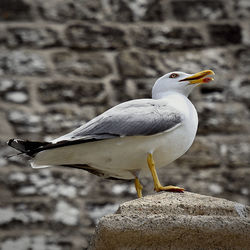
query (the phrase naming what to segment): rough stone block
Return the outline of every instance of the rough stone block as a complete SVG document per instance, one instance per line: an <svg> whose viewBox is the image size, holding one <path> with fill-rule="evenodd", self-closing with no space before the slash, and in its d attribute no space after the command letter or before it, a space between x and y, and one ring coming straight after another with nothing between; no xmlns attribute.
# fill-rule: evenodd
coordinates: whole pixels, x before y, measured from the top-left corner
<svg viewBox="0 0 250 250"><path fill-rule="evenodd" d="M2 148L1 141L6 141L10 138L14 137L15 134L13 129L11 125L9 123L7 119L6 113L4 111L0 111L0 119L1 123L0 130L0 154L1 156L1 151L3 152L5 151L5 147ZM6 162L6 159L0 159L0 167L1 165L1 160L3 163ZM7 146L7 144L4 145Z"/></svg>
<svg viewBox="0 0 250 250"><path fill-rule="evenodd" d="M38 0L38 9L41 16L46 20L58 22L63 22L71 20L89 20L94 21L103 19L103 10L102 5L100 0L85 1L79 0L52 0L54 1L46 0Z"/></svg>
<svg viewBox="0 0 250 250"><path fill-rule="evenodd" d="M1 0L0 5L0 19L3 20L7 21L18 20L29 20L32 18L31 15L31 8L27 1L25 0Z"/></svg>
<svg viewBox="0 0 250 250"><path fill-rule="evenodd" d="M28 134L38 134L42 132L41 116L34 114L30 112L26 112L19 110L10 110L7 114L8 120L13 126L14 129L17 135Z"/></svg>
<svg viewBox="0 0 250 250"><path fill-rule="evenodd" d="M232 68L233 57L229 51L222 49L203 49L198 51L183 51L180 53L176 52L167 54L162 56L162 61L165 68L166 72L178 70L189 73L193 73L198 72L205 69L211 69L215 71L215 73L220 73L215 76L217 81L218 77L223 74L223 78Z"/></svg>
<svg viewBox="0 0 250 250"><path fill-rule="evenodd" d="M141 98L152 98L152 88L154 83L156 79L132 79L127 81L127 90L132 99Z"/></svg>
<svg viewBox="0 0 250 250"><path fill-rule="evenodd" d="M230 99L242 102L250 109L250 78L241 78L243 77L236 76L232 81L232 89L230 92Z"/></svg>
<svg viewBox="0 0 250 250"><path fill-rule="evenodd" d="M96 233L92 241L91 250L112 249L210 249L244 249L248 248L250 241L248 236L250 232L250 207L223 199L215 198L186 192L181 194L173 193L165 193L149 196L122 204L116 214L103 217L97 226Z"/></svg>
<svg viewBox="0 0 250 250"><path fill-rule="evenodd" d="M245 19L249 18L250 14L250 2L247 0L234 0L234 5L233 7L237 17L239 17L241 19Z"/></svg>
<svg viewBox="0 0 250 250"><path fill-rule="evenodd" d="M56 31L50 28L40 28L42 27L37 28L17 27L7 28L7 46L13 48L25 46L26 47L43 48L47 48L61 45L61 42Z"/></svg>
<svg viewBox="0 0 250 250"><path fill-rule="evenodd" d="M137 28L132 29L131 33L131 37L135 46L147 49L152 49L162 51L170 51L178 49L198 48L204 46L204 41L202 36L198 30L192 27L183 27L179 26L173 27L169 27L165 26L151 26L153 27L144 26Z"/></svg>
<svg viewBox="0 0 250 250"><path fill-rule="evenodd" d="M122 0L115 1L111 0L112 1L108 1L108 6L106 9L105 19L113 21L124 22L128 22L149 21L153 22L158 21L163 21L163 9L161 5L161 1L157 0L152 0L140 1L134 0L130 1Z"/></svg>
<svg viewBox="0 0 250 250"><path fill-rule="evenodd" d="M73 178L72 173L68 174L57 171L57 169L53 168L43 169L39 171L30 171L30 174L21 171L17 172L13 172L8 175L3 181L9 189L14 196L19 197L30 197L37 195L41 197L48 197L54 199L61 198L74 200L82 189L86 188L86 181L83 173L81 177L83 181L81 185L79 185L78 181L75 183L70 180ZM46 204L42 205L34 202L35 203L27 203L31 206L31 204L34 208L30 207L28 210L38 210L44 213L48 210L51 210L53 213L52 218L55 212L52 208L48 206L54 206L54 202L47 206ZM59 206L58 210L65 205L67 204L60 205L56 203L55 207ZM26 206L22 209L27 211ZM32 199L29 200L32 201ZM62 212L59 213L62 214Z"/></svg>
<svg viewBox="0 0 250 250"><path fill-rule="evenodd" d="M6 226L7 224L14 223L28 224L37 223L43 222L45 219L44 215L36 211L34 211L27 209L28 208L24 205L18 206L18 204L15 208L11 207L0 207L0 225L2 226Z"/></svg>
<svg viewBox="0 0 250 250"><path fill-rule="evenodd" d="M216 45L221 45L240 44L242 40L241 27L237 24L212 24L208 26L208 28L210 36L211 44Z"/></svg>
<svg viewBox="0 0 250 250"><path fill-rule="evenodd" d="M177 165L180 164L184 164L187 166L189 166L194 169L202 168L205 169L219 167L221 163L221 160L218 142L213 140L207 141L205 136L197 136L192 146L187 153L177 160Z"/></svg>
<svg viewBox="0 0 250 250"><path fill-rule="evenodd" d="M34 235L35 234L30 235L24 234L25 235L21 235L18 237L10 237L6 239L2 240L2 250L19 249L19 250L30 249L45 249L62 250L66 248L61 246L60 246L52 236L50 236L42 234ZM62 245L66 245L70 247L71 249L72 245L73 244L66 244L70 242L62 242Z"/></svg>
<svg viewBox="0 0 250 250"><path fill-rule="evenodd" d="M27 83L23 81L19 80L9 79L0 79L0 98L5 101L14 103L23 104L28 103L29 99L28 89L27 87Z"/></svg>
<svg viewBox="0 0 250 250"><path fill-rule="evenodd" d="M161 5L161 1L157 0L148 0L141 2L135 0L129 1L122 0L116 1L111 0L104 2L97 0L93 1L69 0L64 1L60 0L54 1L39 1L38 8L41 15L44 19L59 22L67 20L83 20L100 21L105 20L110 21L125 22L148 21L163 21L163 9Z"/></svg>
<svg viewBox="0 0 250 250"><path fill-rule="evenodd" d="M104 104L106 100L106 94L104 90L104 84L99 82L98 83L94 82L93 83L89 82L81 82L71 81L66 83L58 81L54 81L52 82L45 82L40 84L39 89L39 93L41 102L45 104L49 104L63 102L74 103L87 104L91 104L100 103Z"/></svg>
<svg viewBox="0 0 250 250"><path fill-rule="evenodd" d="M183 21L200 20L216 20L223 19L227 18L227 14L224 6L224 2L220 1L216 1L212 0L213 1L199 0L183 0L179 1L172 1L171 4L171 8L172 6L174 16L178 19Z"/></svg>
<svg viewBox="0 0 250 250"><path fill-rule="evenodd" d="M249 74L250 56L250 47L246 47L235 51L234 56L237 61L236 65L234 66L236 67L238 71Z"/></svg>
<svg viewBox="0 0 250 250"><path fill-rule="evenodd" d="M5 27L1 26L3 27L0 27L0 45L1 45L5 46L7 38L6 37L6 32L7 32Z"/></svg>
<svg viewBox="0 0 250 250"><path fill-rule="evenodd" d="M200 103L197 105L197 109L199 116L199 127L198 131L200 134L217 133L223 133L221 134L230 133L248 133L250 127L249 126L250 121L249 120L249 113L247 109L244 105L237 103L229 103Z"/></svg>
<svg viewBox="0 0 250 250"><path fill-rule="evenodd" d="M0 75L8 74L13 75L11 74L22 75L43 75L47 74L49 70L47 65L46 64L45 59L38 54L36 53L23 51L19 50L21 51L2 51L0 55Z"/></svg>
<svg viewBox="0 0 250 250"><path fill-rule="evenodd" d="M127 101L131 99L130 93L129 95L127 88L127 84L126 81L124 81L116 79L112 79L110 82L110 83L112 87L113 92L115 96L115 102L114 100L113 105L119 104L119 103Z"/></svg>
<svg viewBox="0 0 250 250"><path fill-rule="evenodd" d="M52 107L48 107L47 111L43 113L35 112L23 111L15 109L6 112L6 118L13 128L18 135L22 135L28 137L32 140L36 139L41 140L42 134L46 136L44 139L50 140L56 137L73 130L91 119L97 115L97 111L98 105L94 108L93 106L87 104L80 108L82 109L78 109L74 106L67 105L67 107L63 106ZM4 125L4 121L2 121L2 125ZM6 140L11 138L9 136ZM51 136L52 133L53 138Z"/></svg>
<svg viewBox="0 0 250 250"><path fill-rule="evenodd" d="M125 33L122 29L110 26L104 25L94 25L78 24L74 24L68 26L66 30L66 35L68 42L68 46L72 48L79 49L91 50L96 49L120 49L126 47L127 43L125 37Z"/></svg>
<svg viewBox="0 0 250 250"><path fill-rule="evenodd" d="M34 113L26 112L19 110L12 110L7 113L7 118L9 122L13 125L13 128L18 135L23 135L27 136L29 134L34 141L35 136L40 139L43 132L47 137L51 134L55 135L57 134L59 135L72 129L72 130L82 124L84 120L88 120L82 116L78 114L72 113L69 109L65 109L62 111L56 109L50 108L49 112L41 113Z"/></svg>
<svg viewBox="0 0 250 250"><path fill-rule="evenodd" d="M89 120L95 116L95 114L94 110L89 107L85 107L85 104L84 107L82 107L80 111L78 110L74 107L69 108L71 107L65 108L67 107L55 108L49 108L49 112L42 114L42 116L44 132L46 135L52 135L55 139L56 135L61 135L70 131L78 127Z"/></svg>
<svg viewBox="0 0 250 250"><path fill-rule="evenodd" d="M225 102L228 100L227 96L230 91L230 85L223 82L219 82L219 79L217 84L205 84L199 88L201 95L200 101L201 100L202 100L206 102Z"/></svg>
<svg viewBox="0 0 250 250"><path fill-rule="evenodd" d="M59 72L64 75L72 75L97 78L104 77L111 73L111 66L108 61L105 55L100 53L89 53L91 54L86 53L82 54L83 53L62 52L58 52L54 54L53 55L53 61L58 72Z"/></svg>
<svg viewBox="0 0 250 250"><path fill-rule="evenodd" d="M117 60L119 68L120 71L123 76L128 77L137 78L156 77L162 74L163 74L163 70L160 67L160 57L156 55L147 53L143 53L134 51L123 51L117 55Z"/></svg>
<svg viewBox="0 0 250 250"><path fill-rule="evenodd" d="M225 139L222 143L224 144L224 148L226 149L228 163L229 167L238 168L242 167L246 167L248 171L250 163L250 153L249 155L250 149L250 137L244 136L243 137L230 139L231 138ZM248 178L241 176L242 180L242 182L246 182L244 180L247 182ZM250 170L248 174L249 176L250 174ZM237 173L234 174L237 176ZM247 187L247 183L246 184Z"/></svg>
<svg viewBox="0 0 250 250"><path fill-rule="evenodd" d="M111 80L111 85L116 99L115 99L117 103L125 102L126 101L137 98L151 98L151 92L153 84L153 83L155 79L130 79L125 81L119 80Z"/></svg>
<svg viewBox="0 0 250 250"><path fill-rule="evenodd" d="M53 216L53 220L54 220L68 226L75 226L79 224L79 210L68 203L62 200L61 200L57 203L56 207L55 212Z"/></svg>
<svg viewBox="0 0 250 250"><path fill-rule="evenodd" d="M246 167L238 167L241 165L231 165L229 170L225 170L221 172L222 175L225 180L222 185L223 186L225 191L222 195L225 197L235 200L237 200L240 202L245 202L245 198L249 197L250 192L249 183L248 181L250 177L250 172L248 168ZM249 163L248 161L248 165L249 167Z"/></svg>

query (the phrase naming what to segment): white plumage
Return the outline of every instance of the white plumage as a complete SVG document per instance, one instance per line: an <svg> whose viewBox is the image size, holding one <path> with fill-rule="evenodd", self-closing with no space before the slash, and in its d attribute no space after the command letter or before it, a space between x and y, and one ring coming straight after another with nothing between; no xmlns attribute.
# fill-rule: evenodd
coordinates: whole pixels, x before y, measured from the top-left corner
<svg viewBox="0 0 250 250"><path fill-rule="evenodd" d="M130 179L135 179L135 183L138 195L140 198L142 187L138 179L146 175L151 172L155 185L155 191L165 190L184 191L181 188L172 186L164 187L160 184L154 167L159 168L166 166L181 156L189 149L193 142L196 134L198 123L198 119L196 109L188 98L188 96L195 87L203 83L209 82L214 79L208 76L214 74L212 70L206 70L192 75L181 72L175 72L167 74L157 80L152 89L152 99L142 99L134 100L119 104L77 129L50 142L32 142L13 139L8 142L9 145L32 157L31 163L32 167L37 168L51 166L74 167L81 168L90 172L107 178Z"/></svg>
<svg viewBox="0 0 250 250"><path fill-rule="evenodd" d="M99 170L104 173L106 177L110 176L121 179L134 179L135 172L139 177L144 176L149 172L147 165L147 152L153 153L157 168L164 167L185 153L189 148L194 140L198 124L197 113L192 103L183 95L176 93L170 93L166 98L155 100L158 105L162 105L166 104L173 107L182 114L182 122L177 124L169 130L152 135L145 136L141 135L137 136L126 136L103 140L61 147L41 152L37 154L33 161L32 166L37 167L45 165L76 165L85 164ZM142 103L147 102L147 100L143 100ZM58 142L57 138L54 142Z"/></svg>

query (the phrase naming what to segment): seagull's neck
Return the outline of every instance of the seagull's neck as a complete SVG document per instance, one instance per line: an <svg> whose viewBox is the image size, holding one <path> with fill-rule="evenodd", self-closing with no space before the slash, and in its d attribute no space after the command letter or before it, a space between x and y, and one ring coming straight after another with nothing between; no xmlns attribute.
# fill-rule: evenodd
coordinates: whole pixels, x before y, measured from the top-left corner
<svg viewBox="0 0 250 250"><path fill-rule="evenodd" d="M194 124L197 129L198 120L197 116L197 112L194 106L187 96L179 92L175 91L167 91L169 92L162 93L156 97L159 97L156 99L160 100L160 103L165 103L170 106L177 110L182 114L188 119L191 119L194 123Z"/></svg>
<svg viewBox="0 0 250 250"><path fill-rule="evenodd" d="M183 94L175 91L167 91L165 92L161 92L156 94L151 97L154 99L162 99L169 98L175 96L186 98L188 97Z"/></svg>

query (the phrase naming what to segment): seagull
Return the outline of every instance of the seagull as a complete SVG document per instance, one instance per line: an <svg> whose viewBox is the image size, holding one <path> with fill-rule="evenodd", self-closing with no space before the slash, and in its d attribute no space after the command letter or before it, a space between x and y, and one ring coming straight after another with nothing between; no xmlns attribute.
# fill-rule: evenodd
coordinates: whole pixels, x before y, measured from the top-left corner
<svg viewBox="0 0 250 250"><path fill-rule="evenodd" d="M194 74L189 74L182 72L173 72L166 74L158 79L155 83L152 89L152 98L131 100L117 105L91 120L78 128L67 134L48 142L31 141L18 139L12 139L7 142L8 145L25 154L31 157L31 166L34 168L40 168L52 166L70 167L82 169L94 174L105 178L129 180L133 178L138 197L142 197L142 186L139 179L146 176L151 175L153 179L155 192L164 191L183 192L185 189L175 186L162 186L159 180L157 173L156 168L161 168L166 166L181 156L191 147L196 135L198 124L198 118L196 109L188 97L195 87L213 80L214 71L210 70L205 70Z"/></svg>

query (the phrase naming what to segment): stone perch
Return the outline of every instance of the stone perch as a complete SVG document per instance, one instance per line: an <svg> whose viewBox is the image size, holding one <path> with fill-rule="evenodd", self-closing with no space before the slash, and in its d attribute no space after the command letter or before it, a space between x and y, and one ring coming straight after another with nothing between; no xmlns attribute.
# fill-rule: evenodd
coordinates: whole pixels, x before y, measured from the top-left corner
<svg viewBox="0 0 250 250"><path fill-rule="evenodd" d="M116 214L106 216L101 219L97 227L96 232L89 249L93 250L110 249L132 249L136 250L141 249L221 249L250 249L250 207L234 202L223 199L206 196L188 192L183 193L162 193L145 197L127 202L121 205Z"/></svg>

